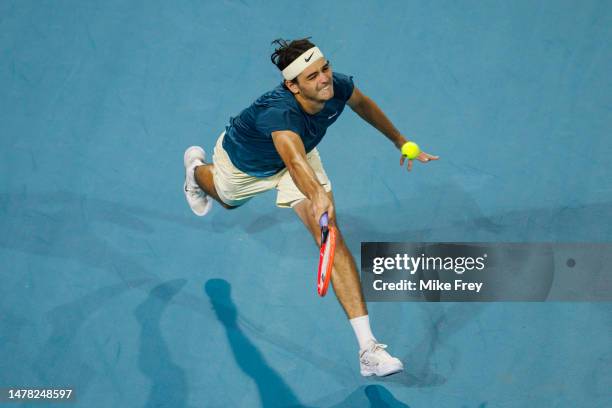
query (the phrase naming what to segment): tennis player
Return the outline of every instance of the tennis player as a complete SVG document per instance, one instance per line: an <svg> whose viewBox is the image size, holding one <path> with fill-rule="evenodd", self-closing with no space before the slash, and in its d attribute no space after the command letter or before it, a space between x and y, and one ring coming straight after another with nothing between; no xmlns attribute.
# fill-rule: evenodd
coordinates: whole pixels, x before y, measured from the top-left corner
<svg viewBox="0 0 612 408"><path fill-rule="evenodd" d="M358 90L350 76L333 72L330 63L321 50L306 38L292 41L279 39L273 42L277 47L271 56L272 61L282 73L283 82L272 90L264 94L230 121L219 137L213 150L212 163L206 161L205 151L195 145L185 150L184 163L186 174L184 190L188 204L196 215L203 216L210 211L213 199L227 209L238 208L257 195L274 188L278 191L276 201L277 207L293 209L319 245L320 235L319 219L324 213L328 213L330 224L337 227L331 181L326 174L316 147L325 135L327 128L339 118L346 105L388 138L398 150L408 141L394 126L374 101ZM384 376L403 371L402 362L385 351L386 345L379 343L372 332L355 262L338 229L333 272L331 278L334 291L353 328L359 344L360 373L364 376ZM416 160L426 163L439 158L421 151ZM407 160L407 169L412 170L413 160ZM400 165L404 166L405 158L400 156Z"/></svg>

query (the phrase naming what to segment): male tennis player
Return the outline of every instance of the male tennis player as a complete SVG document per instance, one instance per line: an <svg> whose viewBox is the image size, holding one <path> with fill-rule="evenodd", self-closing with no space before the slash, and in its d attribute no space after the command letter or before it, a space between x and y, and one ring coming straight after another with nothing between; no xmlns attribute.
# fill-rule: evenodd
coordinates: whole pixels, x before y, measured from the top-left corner
<svg viewBox="0 0 612 408"><path fill-rule="evenodd" d="M276 202L278 207L293 209L319 244L320 238L319 220L324 213L328 213L330 224L336 226L334 202L331 185L324 169L316 147L325 134L328 127L336 121L347 104L362 118L381 132L399 149L407 141L374 102L354 86L352 77L333 72L330 63L319 49L308 38L293 41L275 40L277 47L270 58L282 73L283 83L263 95L237 116L230 119L229 124L216 142L211 163L206 162L204 149L194 145L185 151L184 162L186 173L184 189L187 202L195 214L203 217L210 210L213 199L228 209L237 208L255 196L273 188L278 190ZM372 333L355 263L338 229L333 272L331 276L334 291L349 319L359 343L360 372L364 376L386 376L403 370L402 362L385 351L386 345L379 343ZM439 157L421 152L416 160L426 163ZM407 169L412 170L412 160L408 160ZM404 166L405 159L402 155L399 165Z"/></svg>

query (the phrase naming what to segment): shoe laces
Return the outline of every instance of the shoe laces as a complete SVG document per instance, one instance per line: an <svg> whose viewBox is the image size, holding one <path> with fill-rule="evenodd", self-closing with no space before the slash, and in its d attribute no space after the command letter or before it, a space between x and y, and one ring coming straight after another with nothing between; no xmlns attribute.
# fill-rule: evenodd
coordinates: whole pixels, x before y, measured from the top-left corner
<svg viewBox="0 0 612 408"><path fill-rule="evenodd" d="M192 195L200 195L202 192L201 188L200 188L197 186L192 186L188 181L185 186L185 191L191 194Z"/></svg>
<svg viewBox="0 0 612 408"><path fill-rule="evenodd" d="M364 362L369 362L369 357L375 357L376 362L384 361L392 358L390 354L385 350L388 346L385 344L377 343L373 343L371 346L363 351L361 357Z"/></svg>

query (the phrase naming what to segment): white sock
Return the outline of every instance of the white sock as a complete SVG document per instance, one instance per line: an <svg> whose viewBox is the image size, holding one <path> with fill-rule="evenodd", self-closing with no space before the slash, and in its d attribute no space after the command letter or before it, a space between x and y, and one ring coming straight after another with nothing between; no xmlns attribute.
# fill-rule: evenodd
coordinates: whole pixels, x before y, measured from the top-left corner
<svg viewBox="0 0 612 408"><path fill-rule="evenodd" d="M361 350L366 348L371 342L375 342L376 340L372 333L370 326L369 317L368 315L358 317L349 320L351 324L356 336Z"/></svg>

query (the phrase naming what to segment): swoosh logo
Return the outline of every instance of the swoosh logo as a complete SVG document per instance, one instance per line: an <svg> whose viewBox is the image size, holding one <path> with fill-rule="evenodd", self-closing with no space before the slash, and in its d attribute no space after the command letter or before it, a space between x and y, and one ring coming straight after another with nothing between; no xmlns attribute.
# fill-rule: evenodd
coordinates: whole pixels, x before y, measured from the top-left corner
<svg viewBox="0 0 612 408"><path fill-rule="evenodd" d="M314 55L314 50L308 58L305 58L305 62L309 62L313 55Z"/></svg>
<svg viewBox="0 0 612 408"><path fill-rule="evenodd" d="M328 119L332 119L334 117L339 113L337 112L335 112L335 113L329 116L328 115Z"/></svg>

